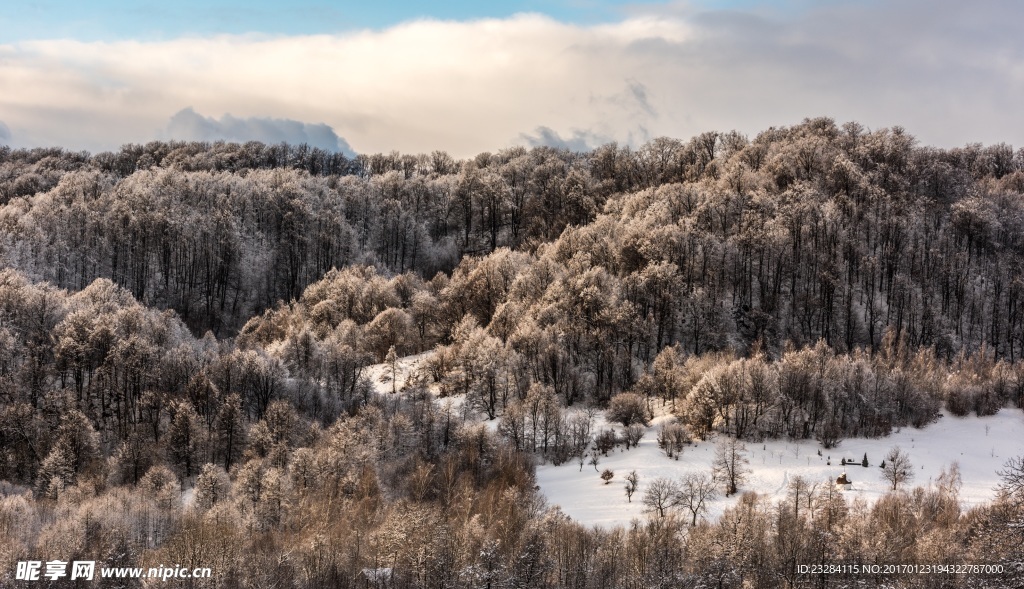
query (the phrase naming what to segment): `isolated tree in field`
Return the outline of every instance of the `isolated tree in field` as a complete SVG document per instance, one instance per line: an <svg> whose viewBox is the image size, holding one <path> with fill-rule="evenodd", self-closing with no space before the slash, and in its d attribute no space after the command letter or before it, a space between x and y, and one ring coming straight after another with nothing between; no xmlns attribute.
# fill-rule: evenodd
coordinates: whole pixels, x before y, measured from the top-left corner
<svg viewBox="0 0 1024 589"><path fill-rule="evenodd" d="M645 511L656 513L660 517L664 517L667 513L678 505L679 497L679 485L673 480L666 478L658 478L650 483L645 492L642 501Z"/></svg>
<svg viewBox="0 0 1024 589"><path fill-rule="evenodd" d="M627 497L628 502L631 502L631 498L637 489L639 480L639 476L634 469L630 474L626 476L625 490Z"/></svg>
<svg viewBox="0 0 1024 589"><path fill-rule="evenodd" d="M611 480L614 476L614 472L610 469L606 469L601 473L600 478L605 481L605 484L610 484Z"/></svg>
<svg viewBox="0 0 1024 589"><path fill-rule="evenodd" d="M746 456L746 446L737 440L730 438L718 444L713 464L714 479L722 482L727 496L735 494L740 486L744 483L750 471L746 466L749 462Z"/></svg>
<svg viewBox="0 0 1024 589"><path fill-rule="evenodd" d="M683 476L679 483L677 500L679 505L686 507L692 515L691 525L696 525L697 517L707 512L707 503L717 498L716 481L705 473L691 472Z"/></svg>
<svg viewBox="0 0 1024 589"><path fill-rule="evenodd" d="M883 479L888 481L892 486L892 490L896 490L899 485L911 481L914 475L912 468L913 468L908 456L903 450L896 446L891 449L886 455L884 460Z"/></svg>

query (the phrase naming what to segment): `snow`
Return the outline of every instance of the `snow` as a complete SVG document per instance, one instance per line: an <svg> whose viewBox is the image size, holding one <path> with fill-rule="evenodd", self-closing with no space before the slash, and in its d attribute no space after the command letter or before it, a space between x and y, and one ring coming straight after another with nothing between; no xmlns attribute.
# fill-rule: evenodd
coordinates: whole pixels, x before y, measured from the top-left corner
<svg viewBox="0 0 1024 589"><path fill-rule="evenodd" d="M741 491L755 491L776 501L785 497L790 478L799 475L811 482L831 484L845 471L852 482L852 490L843 492L849 501L859 496L871 504L891 488L878 465L893 446L899 446L907 453L914 469L914 478L908 487L930 485L954 460L959 463L963 483L960 495L962 505L967 506L990 502L999 481L997 472L1009 458L1024 454L1024 412L1006 407L995 416L962 418L944 414L934 423L922 429L904 428L885 438L869 439L859 438L845 439L836 448L825 450L815 441L770 440L762 443L746 442L749 476ZM598 471L610 469L616 473L610 484L605 485L592 465L584 464L582 473L577 460L558 466L547 464L537 467L538 485L550 504L560 506L563 512L583 524L607 527L628 525L633 518L646 518L641 501L647 484L659 477L676 478L691 470L710 473L717 443L711 439L686 447L679 460L670 459L658 448L656 439L659 426L670 417L662 416L654 420L637 448L625 450L620 446L599 460ZM714 519L737 500L738 495L728 498L721 497L710 504L708 517ZM641 479L630 504L624 492L625 477L634 469ZM860 463L866 452L871 466L864 468ZM845 467L840 464L843 458L855 461Z"/></svg>
<svg viewBox="0 0 1024 589"><path fill-rule="evenodd" d="M445 397L440 397L440 385L432 381L425 371L425 362L435 353L434 349L419 354L398 358L396 362L397 370L396 387L392 387L392 380L391 367L386 363L370 365L363 368L363 376L368 379L378 394L391 395L393 391L399 394L417 377L437 399L437 404L442 407L449 404L452 410L462 416L463 421L479 421L480 417L467 406L464 395L453 395ZM484 422L492 430L497 429L498 419Z"/></svg>
<svg viewBox="0 0 1024 589"><path fill-rule="evenodd" d="M395 390L401 391L412 378L418 373L424 362L434 351L429 351L415 355L397 358L396 382ZM391 367L386 363L366 366L363 370L363 374L373 385L376 391L381 394L392 394L392 381Z"/></svg>

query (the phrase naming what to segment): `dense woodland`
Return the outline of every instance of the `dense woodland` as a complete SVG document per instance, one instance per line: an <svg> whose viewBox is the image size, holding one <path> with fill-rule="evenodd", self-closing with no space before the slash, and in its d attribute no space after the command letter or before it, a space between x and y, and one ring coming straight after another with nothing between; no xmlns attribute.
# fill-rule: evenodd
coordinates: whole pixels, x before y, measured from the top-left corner
<svg viewBox="0 0 1024 589"><path fill-rule="evenodd" d="M628 588L829 586L1018 587L1024 571L1024 458L1007 462L996 502L965 511L959 504L956 470L927 487L900 486L873 506L850 501L819 481L793 481L789 500L773 504L746 489L728 468L676 485L709 486L741 498L715 522L673 499L627 529L587 529L546 505L532 477L539 460L562 464L636 442L653 411L671 411L676 421L655 434L669 457L692 439L815 439L828 449L848 436L885 436L898 426L926 427L944 409L957 416L1024 409L1024 152L1003 144L943 150L920 146L906 131L815 119L748 138L736 133L704 133L685 142L661 137L637 149L610 144L589 152L512 148L459 161L445 153L344 156L303 146L156 142L98 154L0 148L0 586L19 561L44 553L123 566L169 563L214 568L210 587ZM1002 576L813 576L796 574L796 563L1004 563ZM386 391L366 378L366 367L422 353L424 367L400 388ZM655 482L640 480L633 490L655 506ZM594 417L600 409L622 427L597 432Z"/></svg>

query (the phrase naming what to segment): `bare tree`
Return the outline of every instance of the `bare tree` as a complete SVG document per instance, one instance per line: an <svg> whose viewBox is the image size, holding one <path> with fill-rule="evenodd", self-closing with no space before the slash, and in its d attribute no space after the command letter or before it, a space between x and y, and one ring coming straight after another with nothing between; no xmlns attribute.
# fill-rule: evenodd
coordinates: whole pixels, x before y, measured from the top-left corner
<svg viewBox="0 0 1024 589"><path fill-rule="evenodd" d="M650 483L645 492L642 501L646 511L656 513L660 517L664 517L670 511L678 506L679 496L679 486L677 482L667 478L658 478Z"/></svg>
<svg viewBox="0 0 1024 589"><path fill-rule="evenodd" d="M914 475L908 455L900 447L896 446L889 451L885 457L885 465L883 469L883 479L888 481L892 485L892 489L896 490L899 485L911 481Z"/></svg>
<svg viewBox="0 0 1024 589"><path fill-rule="evenodd" d="M645 433L645 428L638 424L633 424L624 428L623 435L626 443L626 447L628 450L630 446L637 447L640 441L643 437Z"/></svg>
<svg viewBox="0 0 1024 589"><path fill-rule="evenodd" d="M707 503L717 498L717 491L714 478L704 473L690 472L683 476L679 484L677 503L687 508L692 516L691 525L696 525L697 517L707 512Z"/></svg>
<svg viewBox="0 0 1024 589"><path fill-rule="evenodd" d="M735 494L740 486L744 483L750 471L746 466L749 462L745 454L746 446L736 439L730 438L718 445L713 464L714 477L723 483L727 496Z"/></svg>
<svg viewBox="0 0 1024 589"><path fill-rule="evenodd" d="M1002 469L998 471L1001 481L998 487L999 496L1004 499L1013 502L1024 505L1024 455L1007 460Z"/></svg>
<svg viewBox="0 0 1024 589"><path fill-rule="evenodd" d="M682 452L685 445L690 443L690 439L685 427L681 424L676 422L672 422L664 425L659 431L657 439L659 447L664 451L669 458L678 457Z"/></svg>
<svg viewBox="0 0 1024 589"><path fill-rule="evenodd" d="M637 489L639 480L639 476L634 469L625 478L626 481L625 486L625 490L628 502L631 502L631 498Z"/></svg>

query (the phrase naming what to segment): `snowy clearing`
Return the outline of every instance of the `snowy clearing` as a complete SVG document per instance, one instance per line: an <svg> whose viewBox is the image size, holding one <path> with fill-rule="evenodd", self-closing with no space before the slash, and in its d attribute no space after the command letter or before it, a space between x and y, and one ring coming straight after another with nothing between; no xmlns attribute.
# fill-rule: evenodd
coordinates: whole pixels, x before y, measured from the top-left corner
<svg viewBox="0 0 1024 589"><path fill-rule="evenodd" d="M890 449L898 445L909 457L914 474L907 488L928 485L955 460L959 463L963 483L960 495L962 504L967 507L992 501L998 480L997 472L1009 458L1024 454L1024 411L1008 407L991 417L957 417L944 412L937 421L922 429L905 427L884 438L846 438L835 448L826 451L816 440L769 440L761 443L745 442L750 472L740 491L754 491L775 500L785 497L790 478L799 475L811 483L833 483L844 471L853 484L845 494L848 500L860 497L871 503L891 489L879 466ZM669 459L657 444L658 429L673 416L662 413L652 421L638 447L625 450L621 445L599 460L597 470L588 463L581 468L576 458L556 467L549 463L537 466L537 483L546 500L580 523L609 527L629 524L633 518L646 518L641 501L648 484L659 477L677 478L688 472L711 472L717 438L688 445L677 459ZM396 390L401 391L433 352L398 358ZM363 372L380 394L392 392L391 369L385 363L366 367ZM451 403L469 422L481 419L466 407L462 395L438 399L438 403ZM716 518L739 497L720 497L710 504L706 518ZM630 503L624 491L625 477L634 469L641 479ZM606 422L600 413L592 431L623 428ZM598 475L609 468L615 476L608 485ZM491 430L497 429L498 419L484 422ZM866 452L869 462L867 469L860 464ZM436 385L427 387L436 394ZM842 466L844 458L852 463Z"/></svg>
<svg viewBox="0 0 1024 589"><path fill-rule="evenodd" d="M909 486L926 486L954 461L959 461L962 476L961 503L967 506L988 502L993 498L998 479L997 472L1007 459L1024 453L1024 412L1007 407L994 416L960 418L946 414L924 429L904 428L885 438L871 439L856 438L843 440L836 449L825 450L815 441L770 440L763 443L746 443L750 474L741 491L755 491L776 500L784 497L790 477L801 475L810 482L832 483L844 470L853 483L852 490L845 492L849 501L858 496L872 503L890 488L878 465L892 446L900 446L909 456L915 474ZM645 517L641 501L648 484L658 477L678 477L689 471L711 472L716 445L711 439L687 447L678 460L668 458L657 446L657 429L669 416L655 418L637 448L624 450L621 446L600 459L598 470L612 469L615 476L608 485L602 481L592 465L586 464L581 468L576 460L557 466L545 464L537 468L537 483L551 505L558 505L568 515L581 523L606 527L628 525L632 519ZM738 495L728 498L721 497L711 504L707 518L715 518L738 499ZM624 491L625 477L634 469L640 477L638 489L629 503ZM860 463L866 452L871 466L864 468ZM843 458L856 462L845 467L840 464Z"/></svg>

